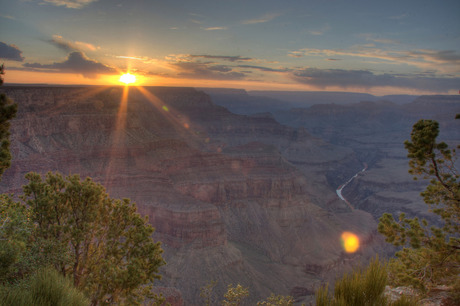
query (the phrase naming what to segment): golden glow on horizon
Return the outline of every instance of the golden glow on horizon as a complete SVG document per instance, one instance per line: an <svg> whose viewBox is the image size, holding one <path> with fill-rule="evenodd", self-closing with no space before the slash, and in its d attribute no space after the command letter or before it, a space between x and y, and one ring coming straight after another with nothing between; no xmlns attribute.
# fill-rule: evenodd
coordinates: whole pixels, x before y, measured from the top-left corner
<svg viewBox="0 0 460 306"><path fill-rule="evenodd" d="M292 91L328 91L369 93L378 96L396 94L423 95L434 95L439 94L458 95L458 90L452 90L448 92L442 93L426 90L391 87L376 87L365 90L361 88L343 88L339 87L319 88L302 84L295 83L275 82L270 83L258 81L229 81L175 78L169 77L151 76L147 77L140 75L136 75L135 86L160 86L183 87L239 88L249 90L269 90ZM14 83L19 84L36 84L59 85L88 85L107 86L120 84L120 75L103 75L94 79L89 79L80 75L64 73L56 73L29 71L8 70L5 79L5 85Z"/></svg>
<svg viewBox="0 0 460 306"><path fill-rule="evenodd" d="M360 244L359 242L359 238L354 234L350 232L344 232L341 236L342 243L344 250L348 253L352 253L356 252L359 248Z"/></svg>
<svg viewBox="0 0 460 306"><path fill-rule="evenodd" d="M128 85L132 84L136 82L136 76L132 74L128 73L127 73L120 76L119 81Z"/></svg>

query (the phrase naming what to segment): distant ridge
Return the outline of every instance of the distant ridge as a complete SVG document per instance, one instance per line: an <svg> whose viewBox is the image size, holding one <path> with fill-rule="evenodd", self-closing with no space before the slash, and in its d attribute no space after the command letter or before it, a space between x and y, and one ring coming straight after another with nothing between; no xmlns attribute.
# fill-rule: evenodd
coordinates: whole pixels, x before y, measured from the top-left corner
<svg viewBox="0 0 460 306"><path fill-rule="evenodd" d="M369 101L388 100L398 104L403 104L410 103L419 96L417 95L395 95L375 96L371 94L352 92L339 92L317 91L249 91L248 94L254 96L264 96L282 100L293 103L299 103L312 105L317 104L333 103L338 104L350 104L362 101Z"/></svg>

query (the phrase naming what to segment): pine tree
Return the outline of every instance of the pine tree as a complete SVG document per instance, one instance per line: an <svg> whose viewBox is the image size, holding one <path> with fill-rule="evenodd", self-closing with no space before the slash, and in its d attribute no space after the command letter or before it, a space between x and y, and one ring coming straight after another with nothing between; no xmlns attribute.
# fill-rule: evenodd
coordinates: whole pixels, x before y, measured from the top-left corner
<svg viewBox="0 0 460 306"><path fill-rule="evenodd" d="M391 281L397 285L411 285L425 291L439 285L454 286L460 272L460 188L459 175L455 168L455 150L450 150L445 142L436 143L436 139L439 133L439 123L433 120L420 120L413 127L411 135L411 141L406 141L405 146L408 151L410 173L414 175L415 180L420 177L431 180L428 186L421 194L426 204L430 206L432 212L440 217L444 225L440 227L434 225L430 226L427 221L416 218L408 219L403 212L396 221L391 214L385 214L381 217L378 228L379 232L386 236L386 241L398 246L404 246L404 248L396 254L396 259L392 260L390 264Z"/></svg>

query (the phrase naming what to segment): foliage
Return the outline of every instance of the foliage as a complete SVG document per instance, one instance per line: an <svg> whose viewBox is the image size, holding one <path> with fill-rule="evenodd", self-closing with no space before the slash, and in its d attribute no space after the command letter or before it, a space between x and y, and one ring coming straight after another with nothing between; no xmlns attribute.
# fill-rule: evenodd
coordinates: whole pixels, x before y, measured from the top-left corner
<svg viewBox="0 0 460 306"><path fill-rule="evenodd" d="M294 301L293 297L289 296L276 295L272 294L265 300L267 301L262 301L257 303L258 306L292 306L294 302Z"/></svg>
<svg viewBox="0 0 460 306"><path fill-rule="evenodd" d="M44 244L40 245L38 241L31 240L34 225L30 222L29 211L23 204L16 202L9 195L1 194L0 198L0 284L12 284L17 282L39 268L47 265L50 261L50 255L45 253L41 255L35 251L39 248L44 247Z"/></svg>
<svg viewBox="0 0 460 306"><path fill-rule="evenodd" d="M239 283L235 288L234 286L230 284L227 291L224 295L225 300L222 303L227 306L227 305L231 305L236 306L241 305L242 301L247 297L249 296L249 292L248 288L242 287Z"/></svg>
<svg viewBox="0 0 460 306"><path fill-rule="evenodd" d="M14 118L16 114L17 110L17 105L12 103L12 102L5 94L1 93L0 96L0 178L6 169L10 166L11 162L11 155L9 150L10 144L9 138L10 134L9 130L10 128L10 120ZM0 85L3 85L3 80L2 76L4 73L4 68L2 64L0 67Z"/></svg>
<svg viewBox="0 0 460 306"><path fill-rule="evenodd" d="M211 281L211 282L204 286L205 287L200 288L200 297L203 299L206 306L209 306L214 304L214 300L213 293L214 288L217 284L217 281Z"/></svg>
<svg viewBox="0 0 460 306"><path fill-rule="evenodd" d="M48 173L44 181L37 173L30 173L25 176L30 181L24 188L24 199L31 212L31 219L36 225L33 239L54 242L52 249L47 251L52 256L63 252L68 255L64 257L55 256L54 266L65 275L70 275L76 287L87 293L93 305L104 303L118 303L139 304L145 297L152 298L151 292L153 280L161 278L157 269L164 264L160 243L154 243L151 237L154 230L136 211L136 206L127 199L117 200L109 198L102 185L94 183L89 177L81 181L78 175L69 176L65 178L59 174Z"/></svg>
<svg viewBox="0 0 460 306"><path fill-rule="evenodd" d="M383 295L387 281L387 270L385 266L379 262L378 257L369 264L369 265L365 270L361 269L356 269L351 273L346 274L336 282L333 297L329 297L328 287L323 287L318 290L316 294L316 305L319 306L333 305L331 306L345 305L349 306L382 305L386 305L386 299Z"/></svg>
<svg viewBox="0 0 460 306"><path fill-rule="evenodd" d="M222 302L223 305L242 305L242 300L249 296L249 288L244 288L239 284L234 288L233 285L229 285L227 291L224 295L225 299ZM266 300L257 302L257 305L276 306L292 306L294 302L293 297L289 296L276 295L272 293ZM217 284L217 281L212 281L200 289L200 297L203 298L205 305L215 305L213 296L213 292L214 288Z"/></svg>
<svg viewBox="0 0 460 306"><path fill-rule="evenodd" d="M136 206L128 200L116 200L109 198L102 186L93 182L90 178L81 181L77 175L65 177L59 174L48 173L44 181L37 173L30 173L25 176L30 182L23 188L24 194L22 198L26 203L16 203L6 196L2 196L0 237L9 237L1 241L0 256L8 259L8 263L2 264L1 276L7 281L26 277L28 273L41 266L52 265L65 276L71 277L75 286L89 296L93 305L108 303L138 304L146 298L155 298L151 293L153 281L160 278L158 271L159 267L164 264L160 243L156 243L151 239L154 229L136 211Z"/></svg>
<svg viewBox="0 0 460 306"><path fill-rule="evenodd" d="M9 286L0 291L0 297L2 301L2 305L9 306L26 306L30 305L45 306L68 306L90 305L90 301L86 298L84 294L75 288L71 280L63 276L53 268L44 268L36 271L30 278L26 279L20 284L16 286Z"/></svg>
<svg viewBox="0 0 460 306"><path fill-rule="evenodd" d="M408 219L403 212L396 221L391 214L385 214L381 217L378 228L379 232L386 236L386 241L398 246L410 246L404 248L396 254L397 258L390 262L390 273L393 284L402 285L410 285L425 291L437 285L452 285L460 273L460 187L459 176L455 168L455 150L451 151L445 142L436 143L436 139L439 133L439 124L432 120L420 120L414 125L411 135L411 141L406 141L405 146L408 151L410 173L414 175L414 179L420 177L431 180L426 189L421 194L426 204L430 206L432 212L439 216L444 223L442 227L433 226L429 227L427 221L416 218Z"/></svg>

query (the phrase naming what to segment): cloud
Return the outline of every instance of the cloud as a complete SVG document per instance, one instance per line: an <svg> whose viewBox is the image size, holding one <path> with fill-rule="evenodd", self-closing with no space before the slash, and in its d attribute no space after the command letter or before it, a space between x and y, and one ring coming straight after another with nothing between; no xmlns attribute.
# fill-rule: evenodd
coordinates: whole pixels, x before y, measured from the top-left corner
<svg viewBox="0 0 460 306"><path fill-rule="evenodd" d="M86 50L93 51L97 50L99 48L89 43L76 41L74 42L69 41L63 38L62 36L58 35L53 35L53 38L50 40L48 42L63 50L67 52L80 51Z"/></svg>
<svg viewBox="0 0 460 306"><path fill-rule="evenodd" d="M250 75L255 70L271 73L287 72L287 69L276 69L264 66L246 65L237 65L237 63L252 62L264 62L263 60L247 57L237 56L198 54L200 55L180 54L172 54L164 58L168 63L165 67L175 72L177 76L201 79L226 80L239 80L244 79ZM228 64L229 62L233 64Z"/></svg>
<svg viewBox="0 0 460 306"><path fill-rule="evenodd" d="M251 61L254 59L245 57L237 56L229 56L211 55L187 55L191 58L200 58L209 59L224 60L232 62L243 61Z"/></svg>
<svg viewBox="0 0 460 306"><path fill-rule="evenodd" d="M384 74L379 75L367 70L324 69L310 68L306 68L292 72L291 78L300 83L312 85L321 88L333 87L352 88L364 88L368 89L374 87L391 87L406 88L435 91L440 92L447 92L453 89L458 89L460 82L460 77L449 78L445 77L438 77L422 75L418 74L414 75Z"/></svg>
<svg viewBox="0 0 460 306"><path fill-rule="evenodd" d="M330 26L327 24L322 27L318 29L314 30L310 30L309 32L312 36L313 35L317 36L322 35L329 30L330 30Z"/></svg>
<svg viewBox="0 0 460 306"><path fill-rule="evenodd" d="M204 30L208 31L219 30L227 30L227 27L206 27L208 28L204 28Z"/></svg>
<svg viewBox="0 0 460 306"><path fill-rule="evenodd" d="M209 63L191 62L178 62L171 65L176 69L178 76L194 78L201 79L226 80L237 80L242 79L246 76L244 73L233 71L232 67L224 65L214 65Z"/></svg>
<svg viewBox="0 0 460 306"><path fill-rule="evenodd" d="M99 0L43 0L42 4L48 4L58 6L64 6L68 8L79 9L83 8L85 6L90 4L90 3L98 1Z"/></svg>
<svg viewBox="0 0 460 306"><path fill-rule="evenodd" d="M4 18L12 20L16 20L16 18L12 16L8 15L0 15L1 18Z"/></svg>
<svg viewBox="0 0 460 306"><path fill-rule="evenodd" d="M390 39L384 38L376 38L374 34L364 33L357 35L360 37L362 37L368 41L376 42L382 44L392 44L396 45L401 44L401 42L397 40Z"/></svg>
<svg viewBox="0 0 460 306"><path fill-rule="evenodd" d="M22 52L18 47L13 44L9 45L5 43L1 42L0 43L0 58L3 59L15 61L21 61L21 63L24 59L24 57L22 57Z"/></svg>
<svg viewBox="0 0 460 306"><path fill-rule="evenodd" d="M281 14L267 14L259 18L247 20L240 22L243 24L247 24L247 25L251 24L255 24L264 23L268 22L274 19L280 15Z"/></svg>
<svg viewBox="0 0 460 306"><path fill-rule="evenodd" d="M116 73L115 69L93 60L89 59L84 53L80 52L72 52L64 62L56 62L52 64L27 63L22 65L27 68L31 68L41 70L45 70L53 72L76 73L80 74L87 78L96 78L98 74L109 74Z"/></svg>
<svg viewBox="0 0 460 306"><path fill-rule="evenodd" d="M288 70L284 69L275 69L267 67L260 66L246 65L239 65L236 67L243 68L254 69L266 72L285 72Z"/></svg>
<svg viewBox="0 0 460 306"><path fill-rule="evenodd" d="M457 51L451 50L436 51L432 50L415 50L417 51L412 51L407 54L412 57L418 57L423 59L427 61L443 63L455 64L460 65L460 53L457 53Z"/></svg>
<svg viewBox="0 0 460 306"><path fill-rule="evenodd" d="M289 57L300 58L305 56L305 53L301 51L292 51L288 53L288 55Z"/></svg>
<svg viewBox="0 0 460 306"><path fill-rule="evenodd" d="M158 60L156 59L144 56L132 56L114 55L109 55L107 56L112 56L119 59L126 59L140 61L147 64L150 63L158 63Z"/></svg>

